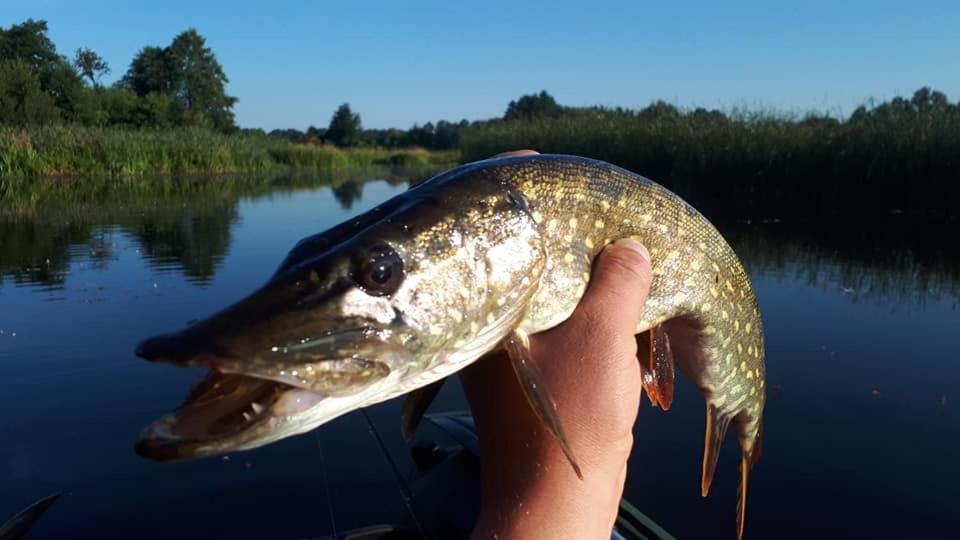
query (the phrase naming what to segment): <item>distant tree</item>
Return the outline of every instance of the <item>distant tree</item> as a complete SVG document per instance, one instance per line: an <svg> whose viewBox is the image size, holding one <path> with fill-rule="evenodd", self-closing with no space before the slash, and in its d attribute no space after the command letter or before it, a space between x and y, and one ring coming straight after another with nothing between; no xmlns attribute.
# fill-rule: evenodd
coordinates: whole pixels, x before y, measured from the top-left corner
<svg viewBox="0 0 960 540"><path fill-rule="evenodd" d="M235 128L232 108L238 99L226 94L227 77L211 49L207 46L204 38L194 29L190 29L175 37L168 47L144 47L136 56L119 84L136 92L139 96L144 97L154 91L169 95L175 106L181 111L184 123L207 125L224 131Z"/></svg>
<svg viewBox="0 0 960 540"><path fill-rule="evenodd" d="M562 113L563 109L550 94L544 90L537 94L524 95L517 100L510 102L504 116L504 120L519 120L550 116L556 116Z"/></svg>
<svg viewBox="0 0 960 540"><path fill-rule="evenodd" d="M110 73L110 69L106 61L96 53L88 48L77 48L73 62L75 67L79 70L81 75L89 79L92 86L97 86L98 79L104 75Z"/></svg>
<svg viewBox="0 0 960 540"><path fill-rule="evenodd" d="M57 54L55 46L47 35L48 28L46 21L37 21L29 19L22 24L12 25L8 30L0 29L0 60L11 60L18 59L27 64L35 74L41 75L47 68L62 61L62 57Z"/></svg>
<svg viewBox="0 0 960 540"><path fill-rule="evenodd" d="M327 133L327 128L319 128L315 126L310 125L307 130L304 137L307 142L317 143L321 143L325 140Z"/></svg>
<svg viewBox="0 0 960 540"><path fill-rule="evenodd" d="M16 125L43 124L58 121L59 114L52 98L42 90L39 79L27 63L19 59L13 60L0 60L0 124Z"/></svg>
<svg viewBox="0 0 960 540"><path fill-rule="evenodd" d="M210 48L206 46L205 39L193 28L177 35L165 52L172 68L173 80L172 96L184 106L188 113L196 113L212 122L213 126L218 129L228 129L234 126L233 106L237 101L236 97L227 96L225 88L228 80L221 66Z"/></svg>
<svg viewBox="0 0 960 540"><path fill-rule="evenodd" d="M47 93L67 119L73 119L82 107L82 101L86 98L81 79L67 59L58 54L54 45L47 35L48 28L46 22L29 19L23 23L5 29L0 29L0 60L18 60L26 64L37 77L42 91Z"/></svg>
<svg viewBox="0 0 960 540"><path fill-rule="evenodd" d="M339 146L354 146L360 143L362 130L361 121L359 114L353 113L348 103L343 103L336 111L331 119L329 126L326 133L326 139Z"/></svg>
<svg viewBox="0 0 960 540"><path fill-rule="evenodd" d="M133 59L127 71L117 85L133 90L138 96L145 96L152 92L170 93L172 86L173 73L162 47L148 46L141 49Z"/></svg>

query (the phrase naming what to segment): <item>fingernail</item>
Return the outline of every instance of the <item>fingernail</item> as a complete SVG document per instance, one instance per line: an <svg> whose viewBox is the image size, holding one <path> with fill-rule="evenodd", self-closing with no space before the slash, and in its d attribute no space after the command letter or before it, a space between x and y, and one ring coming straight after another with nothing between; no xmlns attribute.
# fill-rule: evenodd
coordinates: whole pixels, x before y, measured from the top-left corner
<svg viewBox="0 0 960 540"><path fill-rule="evenodd" d="M650 262L651 258L649 253L646 247L632 238L627 237L625 238L621 238L614 242L615 245L629 249L637 253L647 261Z"/></svg>

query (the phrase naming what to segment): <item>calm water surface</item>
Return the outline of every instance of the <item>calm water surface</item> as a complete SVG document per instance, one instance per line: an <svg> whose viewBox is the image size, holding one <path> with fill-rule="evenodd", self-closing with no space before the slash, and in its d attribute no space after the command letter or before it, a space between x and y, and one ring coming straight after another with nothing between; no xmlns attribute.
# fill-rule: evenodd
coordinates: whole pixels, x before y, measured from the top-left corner
<svg viewBox="0 0 960 540"><path fill-rule="evenodd" d="M399 432L398 400L345 416L312 432L258 450L180 464L156 464L135 456L131 445L140 429L179 403L200 373L142 362L131 354L141 338L184 325L241 297L263 282L297 240L333 225L406 189L404 182L375 180L328 185L236 188L214 197L176 189L70 202L39 201L0 219L0 520L50 492L65 493L29 538L98 537L168 538L314 538L376 522L412 523L397 478L413 467ZM757 289L767 333L768 388L764 456L752 475L747 529L749 538L958 538L959 530L960 444L960 255L955 233L960 226L892 216L888 220L835 225L774 219L717 221L744 260ZM625 495L679 538L734 538L738 452L732 436L727 442L709 499L698 497L704 421L703 401L684 378L669 414L643 405ZM447 386L432 411L463 409L465 403L456 384Z"/></svg>

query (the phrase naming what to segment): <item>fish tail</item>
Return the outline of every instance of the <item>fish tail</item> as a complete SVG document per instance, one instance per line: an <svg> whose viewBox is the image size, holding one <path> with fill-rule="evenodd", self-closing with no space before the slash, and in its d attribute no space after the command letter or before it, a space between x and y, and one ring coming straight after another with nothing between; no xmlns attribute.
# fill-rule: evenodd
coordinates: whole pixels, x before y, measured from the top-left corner
<svg viewBox="0 0 960 540"><path fill-rule="evenodd" d="M749 472L758 461L762 452L762 428L758 428L757 434L752 445L748 448L743 443L741 446L740 481L738 491L737 521L738 539L742 539L744 529L746 510L746 504Z"/></svg>

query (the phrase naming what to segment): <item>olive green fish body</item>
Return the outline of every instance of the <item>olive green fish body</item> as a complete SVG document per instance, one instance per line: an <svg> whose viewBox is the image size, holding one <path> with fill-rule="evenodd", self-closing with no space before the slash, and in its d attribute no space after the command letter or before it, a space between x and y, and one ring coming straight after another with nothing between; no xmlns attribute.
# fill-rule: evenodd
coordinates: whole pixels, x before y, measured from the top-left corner
<svg viewBox="0 0 960 540"><path fill-rule="evenodd" d="M740 526L742 530L747 471L758 456L764 397L764 350L761 320L752 286L736 254L703 216L671 192L649 180L610 164L573 156L537 155L480 161L448 171L339 226L299 242L267 284L244 300L183 331L146 340L137 352L148 359L213 368L216 372L197 388L179 410L154 424L142 435L138 451L155 459L180 459L254 447L309 430L351 410L430 386L501 345L522 355L525 336L557 326L573 313L589 282L593 260L607 243L634 236L650 250L654 278L636 332L650 332L649 354L657 361L642 365L651 379L670 382L645 384L649 396L666 408L671 398L674 362L699 387L707 402L707 430L701 490L706 495L726 428L734 425L742 448ZM549 400L530 400L536 411L550 416Z"/></svg>

